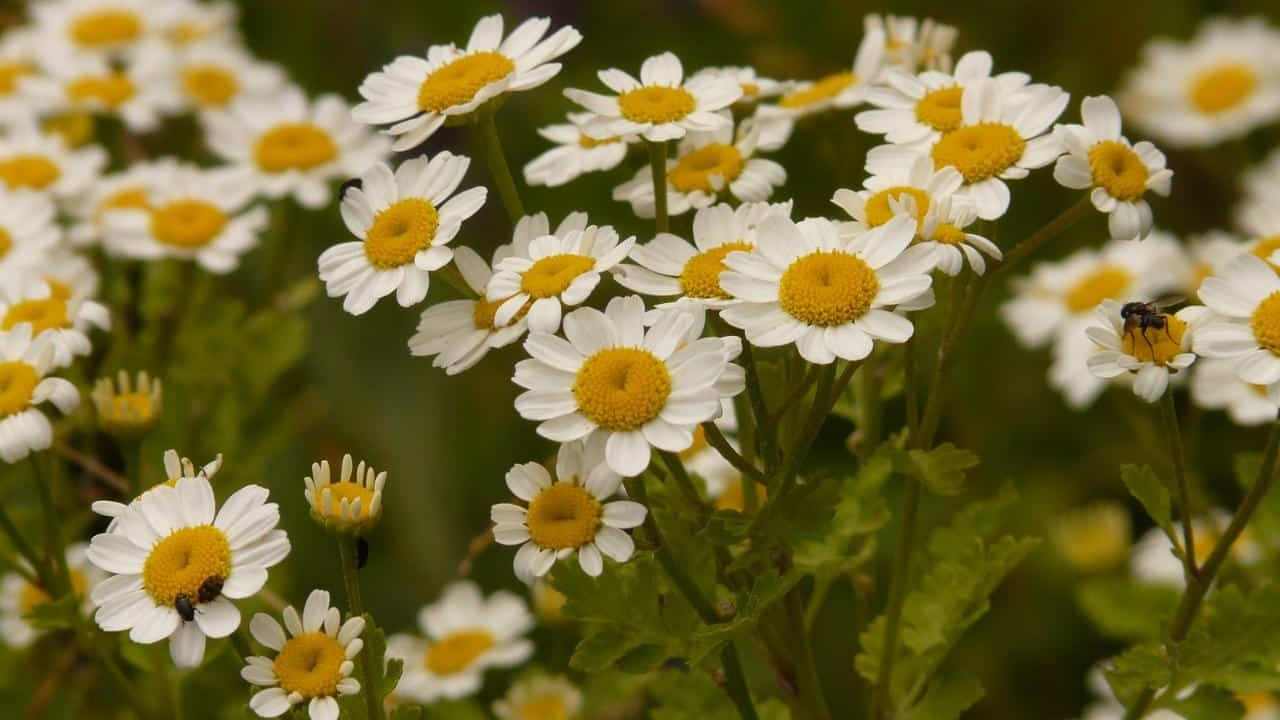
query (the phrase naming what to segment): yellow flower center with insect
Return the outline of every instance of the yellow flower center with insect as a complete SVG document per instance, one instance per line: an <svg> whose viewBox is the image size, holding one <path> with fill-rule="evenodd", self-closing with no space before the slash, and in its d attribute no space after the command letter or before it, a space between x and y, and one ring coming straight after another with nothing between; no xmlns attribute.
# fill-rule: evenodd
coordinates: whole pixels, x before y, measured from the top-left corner
<svg viewBox="0 0 1280 720"><path fill-rule="evenodd" d="M578 142L579 146L585 149L593 149L598 147L621 142L621 138L617 137L610 137L602 139L597 139L580 132Z"/></svg>
<svg viewBox="0 0 1280 720"><path fill-rule="evenodd" d="M791 316L808 325L822 327L835 327L853 322L868 312L881 286L876 274L861 258L847 253L822 251L805 256L794 261L783 274L780 283L779 297L781 308Z"/></svg>
<svg viewBox="0 0 1280 720"><path fill-rule="evenodd" d="M172 607L177 597L183 594L195 604L201 585L211 578L227 579L231 570L231 545L223 531L211 525L198 525L175 530L152 547L145 561L142 575L143 587L158 606Z"/></svg>
<svg viewBox="0 0 1280 720"><path fill-rule="evenodd" d="M270 173L282 173L292 170L303 171L322 166L333 161L338 156L338 148L330 134L316 125L306 122L281 124L263 134L257 142L254 155L257 165L264 171Z"/></svg>
<svg viewBox="0 0 1280 720"><path fill-rule="evenodd" d="M26 363L19 361L0 362L0 419L23 411L30 407L35 389L40 379L35 369Z"/></svg>
<svg viewBox="0 0 1280 720"><path fill-rule="evenodd" d="M93 12L86 13L75 19L70 25L69 32L74 43L85 49L104 49L131 43L139 39L142 34L144 25L136 13L127 10L107 8Z"/></svg>
<svg viewBox="0 0 1280 720"><path fill-rule="evenodd" d="M66 299L51 294L46 298L20 301L11 306L6 313L0 325L4 330L8 330L22 323L29 323L32 327L33 336L46 331L71 327Z"/></svg>
<svg viewBox="0 0 1280 720"><path fill-rule="evenodd" d="M941 132L948 133L960 127L962 123L962 115L961 104L963 92L963 88L957 86L934 90L928 93L917 102L915 109L916 118L921 123Z"/></svg>
<svg viewBox="0 0 1280 720"><path fill-rule="evenodd" d="M19 615L26 615L40 606L51 601L51 597L42 587L29 583L25 583L22 589L18 604ZM84 596L88 582L84 573L79 570L72 568L68 570L73 593L79 596Z"/></svg>
<svg viewBox="0 0 1280 720"><path fill-rule="evenodd" d="M566 291L574 280L595 267L595 259L587 256L572 254L558 254L545 257L537 261L521 276L521 290L536 299L555 297Z"/></svg>
<svg viewBox="0 0 1280 720"><path fill-rule="evenodd" d="M1260 346L1275 354L1280 356L1280 290L1270 295L1259 303L1252 315L1250 322L1251 328L1256 339Z"/></svg>
<svg viewBox="0 0 1280 720"><path fill-rule="evenodd" d="M80 148L87 144L93 139L94 125L93 115L87 112L67 112L60 114L48 116L41 121L41 127L46 133L60 137L69 148Z"/></svg>
<svg viewBox="0 0 1280 720"><path fill-rule="evenodd" d="M1274 269L1280 272L1280 265L1273 263L1270 259L1273 254L1280 249L1280 233L1260 239L1253 246L1249 252L1255 256L1267 262Z"/></svg>
<svg viewBox="0 0 1280 720"><path fill-rule="evenodd" d="M74 101L84 103L94 102L109 108L117 108L135 96L137 89L132 80L124 73L115 72L102 75L84 76L71 81L66 89L68 97Z"/></svg>
<svg viewBox="0 0 1280 720"><path fill-rule="evenodd" d="M179 200L164 205L154 210L151 217L151 227L153 235L160 243L177 248L192 249L203 247L215 239L222 231L229 219L222 210L210 203L198 200Z"/></svg>
<svg viewBox="0 0 1280 720"><path fill-rule="evenodd" d="M934 230L932 240L941 244L955 246L962 244L966 239L966 234L963 229L951 223L939 223Z"/></svg>
<svg viewBox="0 0 1280 720"><path fill-rule="evenodd" d="M440 113L449 108L470 102L485 86L503 79L515 70L515 64L503 54L491 50L469 54L454 60L430 73L421 84L418 96L418 106L421 111Z"/></svg>
<svg viewBox="0 0 1280 720"><path fill-rule="evenodd" d="M364 244L364 252L370 264L379 269L387 270L411 264L418 253L430 247L439 226L439 215L437 210L429 201L419 198L409 198L399 201L378 213L367 233Z"/></svg>
<svg viewBox="0 0 1280 720"><path fill-rule="evenodd" d="M672 389L672 380L666 365L649 351L637 348L611 348L597 352L586 360L578 371L572 388L579 410L599 427L616 432L626 432L636 430L657 417L664 407Z"/></svg>
<svg viewBox="0 0 1280 720"><path fill-rule="evenodd" d="M918 188L907 186L894 186L877 192L867 200L864 209L867 225L871 227L877 227L890 221L894 216L891 201L901 202L904 197L909 197L913 199L915 207L915 219L919 222L923 220L930 207L930 198L928 193Z"/></svg>
<svg viewBox="0 0 1280 720"><path fill-rule="evenodd" d="M1192 79L1189 91L1189 98L1192 105L1203 114L1214 115L1229 111L1242 105L1254 94L1258 84L1258 76L1254 69L1244 64L1228 62L1201 72Z"/></svg>
<svg viewBox="0 0 1280 720"><path fill-rule="evenodd" d="M581 486L568 483L557 483L537 494L528 506L527 524L531 538L539 547L557 549L576 549L592 542L601 524L603 508L600 502Z"/></svg>
<svg viewBox="0 0 1280 720"><path fill-rule="evenodd" d="M1065 293L1063 301L1069 311L1074 314L1092 311L1104 300L1117 299L1131 287L1135 279L1132 273L1124 268L1114 265L1102 265L1083 277Z"/></svg>
<svg viewBox="0 0 1280 720"><path fill-rule="evenodd" d="M732 510L740 513L745 511L745 479L740 478L736 481L731 482L714 502L715 510ZM767 489L761 484L756 482L755 487L758 503L767 498Z"/></svg>
<svg viewBox="0 0 1280 720"><path fill-rule="evenodd" d="M548 693L533 698L522 703L517 709L517 720L569 720L568 710L563 698L558 695Z"/></svg>
<svg viewBox="0 0 1280 720"><path fill-rule="evenodd" d="M336 695L338 683L343 679L341 667L346 660L344 647L334 638L323 632L316 631L295 636L287 640L273 662L272 666L282 688L290 693L299 693L304 699Z"/></svg>
<svg viewBox="0 0 1280 720"><path fill-rule="evenodd" d="M696 100L692 94L680 87L645 86L624 93L618 97L621 115L632 122L659 124L680 121L696 109Z"/></svg>
<svg viewBox="0 0 1280 720"><path fill-rule="evenodd" d="M685 296L700 299L727 299L732 297L721 288L719 277L725 268L724 260L729 253L740 251L750 251L754 246L750 243L738 241L724 244L695 255L686 262L679 277L680 285Z"/></svg>
<svg viewBox="0 0 1280 720"><path fill-rule="evenodd" d="M217 108L225 107L238 94L240 87L239 81L234 73L220 66L209 64L207 65L194 65L184 69L181 76L182 85L186 93L200 105L204 107Z"/></svg>
<svg viewBox="0 0 1280 720"><path fill-rule="evenodd" d="M357 520L365 520L369 518L374 495L374 491L358 483L348 481L333 483L324 487L319 493L321 497L314 509L322 516L329 519L340 520L351 519L340 515L341 501L346 500L349 508L356 500L360 501L360 511ZM330 494L331 504L327 513L321 496L326 492Z"/></svg>
<svg viewBox="0 0 1280 720"><path fill-rule="evenodd" d="M982 123L959 128L942 136L932 149L931 154L936 166L941 167L950 166L956 168L964 177L966 183L972 184L998 176L1021 159L1026 148L1026 141L1010 126L1000 123Z"/></svg>
<svg viewBox="0 0 1280 720"><path fill-rule="evenodd" d="M815 105L834 98L842 92L857 82L857 76L851 72L843 72L829 75L822 78L805 87L793 91L783 96L779 101L779 105L784 108L797 109Z"/></svg>
<svg viewBox="0 0 1280 720"><path fill-rule="evenodd" d="M1185 322L1173 315L1161 315L1165 323L1165 328L1148 328L1144 330L1137 325L1122 336L1122 350L1142 362L1152 362L1161 366L1165 365L1175 356L1182 352L1182 341L1187 327Z"/></svg>
<svg viewBox="0 0 1280 720"><path fill-rule="evenodd" d="M668 172L668 181L678 190L686 193L696 191L707 193L713 193L724 189L742 173L745 164L741 153L732 145L717 143L711 143L680 158L675 167Z"/></svg>
<svg viewBox="0 0 1280 720"><path fill-rule="evenodd" d="M1089 151L1088 156L1094 185L1105 189L1112 197L1122 201L1132 201L1140 198L1145 192L1149 173L1144 163L1135 151L1126 144L1116 141L1103 141L1095 144Z"/></svg>
<svg viewBox="0 0 1280 720"><path fill-rule="evenodd" d="M33 73L34 69L30 63L18 62L0 62L0 96L8 96L17 90L20 80L24 77Z"/></svg>
<svg viewBox="0 0 1280 720"><path fill-rule="evenodd" d="M448 676L467 670L486 652L496 645L494 636L487 630L479 628L456 631L440 639L427 648L424 658L424 666L431 673L438 676Z"/></svg>
<svg viewBox="0 0 1280 720"><path fill-rule="evenodd" d="M53 162L44 156L31 154L22 154L0 160L0 179L11 189L23 189L42 190L56 182L61 174L60 168Z"/></svg>

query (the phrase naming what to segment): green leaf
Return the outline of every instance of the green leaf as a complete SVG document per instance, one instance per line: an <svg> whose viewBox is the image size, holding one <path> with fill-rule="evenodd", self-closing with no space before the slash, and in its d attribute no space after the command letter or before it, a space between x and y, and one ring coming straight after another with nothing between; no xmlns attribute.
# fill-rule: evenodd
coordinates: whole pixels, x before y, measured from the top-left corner
<svg viewBox="0 0 1280 720"><path fill-rule="evenodd" d="M1280 672L1276 669L1280 660L1280 587L1268 585L1246 594L1237 587L1219 587L1207 598L1202 614L1178 650L1179 677L1241 692L1280 689Z"/></svg>
<svg viewBox="0 0 1280 720"><path fill-rule="evenodd" d="M794 562L797 567L815 575L835 575L851 571L870 559L874 544L869 538L861 552L851 552L851 545L859 538L871 535L886 525L891 514L882 494L883 487L894 471L893 450L885 445L860 466L857 473L844 478L838 483L839 495L830 523L818 534L794 541Z"/></svg>
<svg viewBox="0 0 1280 720"><path fill-rule="evenodd" d="M912 450L907 453L908 470L918 476L927 488L938 495L949 496L957 495L963 492L965 488L966 472L979 464L979 457L973 452L958 448L949 442L927 451L921 450Z"/></svg>
<svg viewBox="0 0 1280 720"><path fill-rule="evenodd" d="M1134 646L1122 654L1108 662L1104 667L1104 673L1113 692L1121 703L1127 706L1131 705L1146 688L1163 688L1170 683L1172 676L1169 665L1169 659L1161 642L1150 642Z"/></svg>
<svg viewBox="0 0 1280 720"><path fill-rule="evenodd" d="M371 614L366 613L363 615L366 625L361 637L365 643L360 657L364 663L369 663L370 671L378 697L385 698L393 692L403 670L403 662L397 659L387 660L386 655L386 634L375 622Z"/></svg>
<svg viewBox="0 0 1280 720"><path fill-rule="evenodd" d="M423 707L416 705L402 705L394 709L390 716L390 720L422 720L424 713Z"/></svg>
<svg viewBox="0 0 1280 720"><path fill-rule="evenodd" d="M1084 580L1076 592L1077 601L1084 612L1104 634L1120 639L1135 641L1161 639L1167 631L1168 625L1179 599L1178 591L1169 587L1139 583L1124 577L1101 577Z"/></svg>
<svg viewBox="0 0 1280 720"><path fill-rule="evenodd" d="M1121 469L1121 478L1132 495L1141 503L1148 514L1166 533L1172 533L1171 502L1168 489L1151 468L1146 465L1124 465Z"/></svg>
<svg viewBox="0 0 1280 720"><path fill-rule="evenodd" d="M1185 718L1193 720L1241 720L1246 709L1234 695L1221 689L1202 685L1191 697L1170 703L1167 707Z"/></svg>
<svg viewBox="0 0 1280 720"><path fill-rule="evenodd" d="M35 628L43 630L56 630L71 629L76 625L83 601L83 597L74 593L68 593L56 600L38 604L24 617Z"/></svg>
<svg viewBox="0 0 1280 720"><path fill-rule="evenodd" d="M953 673L936 678L930 683L930 687L923 698L899 716L904 720L955 720L980 700L984 695L984 691L977 677L967 673Z"/></svg>

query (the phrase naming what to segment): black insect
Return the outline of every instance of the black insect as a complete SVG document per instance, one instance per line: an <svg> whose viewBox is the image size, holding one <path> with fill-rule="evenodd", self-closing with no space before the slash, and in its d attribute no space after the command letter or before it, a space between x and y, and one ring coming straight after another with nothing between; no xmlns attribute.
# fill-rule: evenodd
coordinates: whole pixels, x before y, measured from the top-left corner
<svg viewBox="0 0 1280 720"><path fill-rule="evenodd" d="M191 622L195 620L195 608L189 596L185 594L179 594L175 599L174 604L175 608L179 615L184 621Z"/></svg>
<svg viewBox="0 0 1280 720"><path fill-rule="evenodd" d="M1126 336L1136 330L1147 343L1150 349L1154 352L1154 347L1147 332L1151 330L1163 331L1169 339L1173 340L1168 330L1168 316L1164 310L1182 302L1183 298L1177 297L1161 298L1154 302L1129 302L1123 305L1120 312L1121 317L1124 321L1123 331Z"/></svg>
<svg viewBox="0 0 1280 720"><path fill-rule="evenodd" d="M224 577L213 576L208 578L203 582L198 590L197 598L200 603L209 603L216 599L221 593L224 583Z"/></svg>

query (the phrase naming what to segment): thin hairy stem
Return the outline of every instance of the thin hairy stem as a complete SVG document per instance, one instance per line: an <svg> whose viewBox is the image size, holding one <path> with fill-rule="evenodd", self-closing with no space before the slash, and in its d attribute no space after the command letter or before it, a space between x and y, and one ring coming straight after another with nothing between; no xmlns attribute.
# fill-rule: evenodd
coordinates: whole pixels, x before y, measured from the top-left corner
<svg viewBox="0 0 1280 720"><path fill-rule="evenodd" d="M714 421L708 421L701 424L708 444L712 447L727 461L736 469L744 475L755 481L760 481L764 479L760 471L735 450Z"/></svg>
<svg viewBox="0 0 1280 720"><path fill-rule="evenodd" d="M1170 453L1174 469L1175 483L1178 494L1183 530L1183 562L1185 579L1188 585L1195 583L1198 576L1190 490L1185 463L1185 452L1181 438L1178 418L1173 394L1171 390L1165 392L1160 404L1165 433L1170 445Z"/></svg>
<svg viewBox="0 0 1280 720"><path fill-rule="evenodd" d="M517 223L526 214L515 180L508 163L496 124L496 111L490 107L481 111L477 120L477 126L491 176L500 196L504 207L513 225Z"/></svg>
<svg viewBox="0 0 1280 720"><path fill-rule="evenodd" d="M338 535L338 542L341 567L347 596L349 615L354 616L364 616L365 612L360 588L356 555L356 547L357 539L343 535ZM363 685L361 690L367 702L369 720L382 720L384 716L383 705L381 701L381 689L374 683L374 670L367 653L363 653L356 659L362 671Z"/></svg>

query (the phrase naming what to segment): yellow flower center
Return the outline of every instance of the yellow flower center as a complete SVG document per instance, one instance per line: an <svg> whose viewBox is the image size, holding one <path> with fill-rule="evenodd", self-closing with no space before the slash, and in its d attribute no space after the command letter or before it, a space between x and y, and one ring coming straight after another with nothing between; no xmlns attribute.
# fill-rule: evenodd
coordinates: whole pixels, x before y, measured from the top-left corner
<svg viewBox="0 0 1280 720"><path fill-rule="evenodd" d="M0 259L2 259L9 254L12 249L13 245L12 237L6 229L0 227Z"/></svg>
<svg viewBox="0 0 1280 720"><path fill-rule="evenodd" d="M488 630L477 628L457 631L428 646L424 659L424 664L427 670L436 676L448 676L467 670L474 662L495 645L495 638Z"/></svg>
<svg viewBox="0 0 1280 720"><path fill-rule="evenodd" d="M962 122L962 115L961 104L963 92L963 88L956 86L931 91L918 101L915 108L916 117L918 121L940 132L947 133L959 128Z"/></svg>
<svg viewBox="0 0 1280 720"><path fill-rule="evenodd" d="M153 419L155 410L152 395L141 392L131 392L111 396L97 406L99 415L104 423L114 426L130 426L145 425Z"/></svg>
<svg viewBox="0 0 1280 720"><path fill-rule="evenodd" d="M1262 691L1253 693L1245 693L1237 694L1236 699L1245 707L1245 716L1248 717L1255 713L1276 709L1278 706L1275 696L1268 692Z"/></svg>
<svg viewBox="0 0 1280 720"><path fill-rule="evenodd" d="M194 603L198 597L200 586L210 578L228 578L231 568L231 549L227 536L213 525L201 525L177 529L154 545L145 561L143 571L143 587L159 606L172 607L178 595L185 595Z"/></svg>
<svg viewBox="0 0 1280 720"><path fill-rule="evenodd" d="M47 298L20 301L11 306L0 323L4 330L8 330L22 323L31 323L33 336L49 330L71 327L71 323L68 316L68 307L65 299L57 297L51 293Z"/></svg>
<svg viewBox="0 0 1280 720"><path fill-rule="evenodd" d="M515 69L514 63L502 53L486 51L463 56L435 70L426 77L419 90L418 107L423 112L442 112L449 108L470 102L481 89L510 75Z"/></svg>
<svg viewBox="0 0 1280 720"><path fill-rule="evenodd" d="M208 34L208 29L204 26L195 22L184 22L176 25L167 31L166 36L169 41L175 45L183 46L191 44Z"/></svg>
<svg viewBox="0 0 1280 720"><path fill-rule="evenodd" d="M739 241L727 243L696 255L689 259L684 266L679 277L682 290L687 297L702 299L727 299L732 297L720 287L719 275L725 270L724 258L731 252L753 250L753 244Z"/></svg>
<svg viewBox="0 0 1280 720"><path fill-rule="evenodd" d="M701 191L705 193L714 193L718 189L723 189L740 175L744 167L744 160L740 152L732 145L717 143L712 143L681 157L674 168L668 174L668 180L677 190L684 192ZM719 178L719 188L713 182L713 178Z"/></svg>
<svg viewBox="0 0 1280 720"><path fill-rule="evenodd" d="M557 549L575 549L592 542L600 526L603 509L601 503L581 486L567 483L557 483L539 493L529 504L527 522L531 538L540 547Z"/></svg>
<svg viewBox="0 0 1280 720"><path fill-rule="evenodd" d="M1274 354L1280 355L1280 292L1274 292L1261 302L1254 311L1251 320L1251 327L1254 335L1260 346L1270 351Z"/></svg>
<svg viewBox="0 0 1280 720"><path fill-rule="evenodd" d="M41 121L42 129L48 134L58 135L70 148L81 148L93 139L94 123L93 116L87 112L68 112L47 117Z"/></svg>
<svg viewBox="0 0 1280 720"><path fill-rule="evenodd" d="M723 492L713 503L716 510L732 510L740 513L745 511L745 479L740 478L727 486ZM763 484L756 483L755 487L758 502L764 500L767 496L767 490Z"/></svg>
<svg viewBox="0 0 1280 720"><path fill-rule="evenodd" d="M152 233L160 243L178 248L191 249L203 247L216 238L226 225L229 219L225 213L211 203L198 200L179 200L167 204L154 210L151 219Z"/></svg>
<svg viewBox="0 0 1280 720"><path fill-rule="evenodd" d="M580 132L578 142L579 146L585 149L593 149L597 147L617 143L622 139L618 137L612 137L601 139L596 139Z"/></svg>
<svg viewBox="0 0 1280 720"><path fill-rule="evenodd" d="M279 680L281 688L291 693L296 692L304 698L322 697L336 695L338 683L342 680L341 667L346 660L344 647L333 638L321 631L306 633L289 638L273 662L273 669Z"/></svg>
<svg viewBox="0 0 1280 720"><path fill-rule="evenodd" d="M1025 151L1026 142L1012 127L999 123L982 123L956 129L940 138L930 151L937 167L953 166L964 176L966 183L976 183L999 175L1018 161Z"/></svg>
<svg viewBox="0 0 1280 720"><path fill-rule="evenodd" d="M795 109L811 106L836 97L843 91L857 82L857 76L851 72L842 72L826 76L814 82L808 86L791 92L783 96L778 102L781 107Z"/></svg>
<svg viewBox="0 0 1280 720"><path fill-rule="evenodd" d="M1148 177L1148 170L1137 153L1125 144L1117 141L1103 141L1094 145L1089 151L1088 156L1094 184L1105 189L1112 197L1122 201L1130 201L1138 199L1144 194Z"/></svg>
<svg viewBox="0 0 1280 720"><path fill-rule="evenodd" d="M586 360L577 373L573 387L573 392L580 411L598 426L610 431L625 432L638 429L658 416L665 405L672 388L671 376L665 364L647 350L636 348L611 348L599 351Z"/></svg>
<svg viewBox="0 0 1280 720"><path fill-rule="evenodd" d="M537 299L557 296L565 291L576 278L595 267L595 259L587 256L572 254L558 254L545 257L535 262L523 275L521 281L522 291Z"/></svg>
<svg viewBox="0 0 1280 720"><path fill-rule="evenodd" d="M933 236L932 240L939 243L953 246L962 244L966 239L966 234L963 229L951 223L940 223L934 230Z"/></svg>
<svg viewBox="0 0 1280 720"><path fill-rule="evenodd" d="M692 94L682 88L657 86L646 86L629 91L619 96L618 101L622 116L631 122L660 124L678 121L694 111L696 107L696 100Z"/></svg>
<svg viewBox="0 0 1280 720"><path fill-rule="evenodd" d="M116 108L131 99L136 93L136 87L130 78L122 73L115 72L102 75L80 77L70 82L67 87L67 94L75 102L96 102L108 108Z"/></svg>
<svg viewBox="0 0 1280 720"><path fill-rule="evenodd" d="M19 601L19 614L25 616L38 607L51 601L51 596L42 588L29 582L23 586ZM81 570L70 568L69 573L72 589L76 595L83 596L87 589L87 579Z"/></svg>
<svg viewBox="0 0 1280 720"><path fill-rule="evenodd" d="M742 94L742 102L750 101L760 94L760 86L756 83L748 82L739 83Z"/></svg>
<svg viewBox="0 0 1280 720"><path fill-rule="evenodd" d="M558 622L564 619L562 610L567 602L566 596L544 581L537 581L534 586L532 591L535 610L541 619L551 622Z"/></svg>
<svg viewBox="0 0 1280 720"><path fill-rule="evenodd" d="M22 62L0 62L0 96L6 96L12 94L17 88L21 78L32 73L34 69L31 64Z"/></svg>
<svg viewBox="0 0 1280 720"><path fill-rule="evenodd" d="M357 500L360 500L360 511L358 519L363 520L369 518L374 492L360 484L353 482L337 482L326 486L326 490L331 494L331 513L325 513L322 505L317 505L316 510L327 517L340 520L347 519L339 516L339 509L343 500L347 501L349 506Z"/></svg>
<svg viewBox="0 0 1280 720"><path fill-rule="evenodd" d="M148 210L151 206L148 191L141 187L131 187L119 190L105 198L100 204L98 210L99 217L106 212L113 210Z"/></svg>
<svg viewBox="0 0 1280 720"><path fill-rule="evenodd" d="M1051 526L1051 535L1058 550L1073 567L1086 571L1102 571L1116 566L1125 561L1129 551L1129 522L1127 511L1121 508L1108 505L1088 506L1068 513Z"/></svg>
<svg viewBox="0 0 1280 720"><path fill-rule="evenodd" d="M1186 323L1174 315L1163 315L1166 328L1149 328L1144 330L1137 326L1125 333L1122 339L1122 350L1142 362L1152 362L1161 366L1165 365L1175 356L1182 352L1181 344L1186 330Z"/></svg>
<svg viewBox="0 0 1280 720"><path fill-rule="evenodd" d="M568 710L562 697L558 695L548 693L544 695L537 696L521 704L517 710L519 720L569 720Z"/></svg>
<svg viewBox="0 0 1280 720"><path fill-rule="evenodd" d="M905 196L913 198L915 206L915 215L918 222L923 220L930 206L930 198L927 192L917 188L908 186L895 186L877 192L868 199L865 205L865 213L868 226L877 227L890 221L894 216L890 200L898 201Z"/></svg>
<svg viewBox="0 0 1280 720"><path fill-rule="evenodd" d="M57 165L44 156L27 154L13 156L0 161L0 179L11 189L25 189L42 190L53 184L60 177L61 171Z"/></svg>
<svg viewBox="0 0 1280 720"><path fill-rule="evenodd" d="M473 309L473 325L478 329L490 330L495 328L496 316L497 311L508 298L490 301L482 297L475 301L475 305ZM508 325L513 324L526 316L532 304L531 302L526 302L524 306L518 311Z"/></svg>
<svg viewBox="0 0 1280 720"><path fill-rule="evenodd" d="M121 9L103 9L98 11L83 14L72 22L69 29L72 40L79 46L89 49L100 49L127 44L139 39L143 31L143 24L140 18L133 12Z"/></svg>
<svg viewBox="0 0 1280 720"><path fill-rule="evenodd" d="M1253 95L1258 85L1257 73L1249 66L1238 63L1225 63L1201 72L1194 77L1189 88L1189 96L1192 105L1201 112L1208 115L1214 115L1231 110L1241 105Z"/></svg>
<svg viewBox="0 0 1280 720"><path fill-rule="evenodd" d="M197 65L186 68L182 73L182 85L187 94L202 106L218 108L226 106L239 92L239 81L234 73L224 68L214 65Z"/></svg>
<svg viewBox="0 0 1280 720"><path fill-rule="evenodd" d="M338 154L338 147L328 132L310 123L286 123L277 126L262 135L255 148L255 159L260 169L270 173L281 173L293 170L303 171L324 165L334 160Z"/></svg>
<svg viewBox="0 0 1280 720"><path fill-rule="evenodd" d="M1090 311L1097 307L1103 300L1119 298L1133 283L1134 277L1127 269L1114 265L1102 265L1078 281L1064 296L1064 303L1070 312L1076 314Z"/></svg>
<svg viewBox="0 0 1280 720"><path fill-rule="evenodd" d="M862 259L847 253L822 251L799 258L790 265L781 278L779 296L781 308L793 317L808 325L822 327L840 326L855 321L870 309L880 287L876 274Z"/></svg>
<svg viewBox="0 0 1280 720"><path fill-rule="evenodd" d="M1280 234L1278 234L1259 239L1250 250L1253 255L1265 261L1280 273L1280 265L1271 262L1270 257L1278 250L1280 250Z"/></svg>
<svg viewBox="0 0 1280 720"><path fill-rule="evenodd" d="M39 381L39 376L33 367L21 361L0 362L0 419L23 411L30 407L35 388Z"/></svg>
<svg viewBox="0 0 1280 720"><path fill-rule="evenodd" d="M439 218L437 210L429 201L418 198L408 198L399 201L379 213L367 233L364 245L365 256L375 268L386 270L411 264L418 253L430 247L438 228Z"/></svg>

